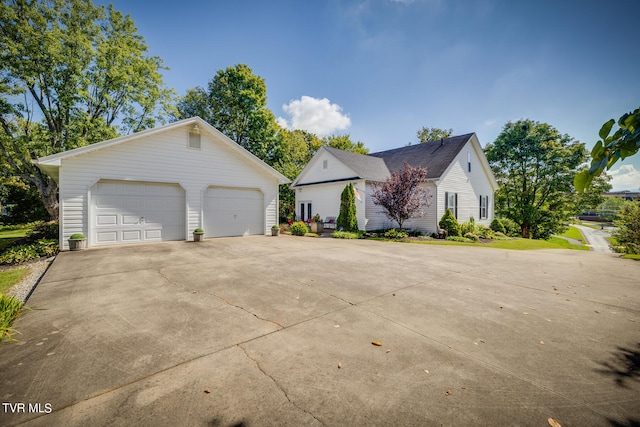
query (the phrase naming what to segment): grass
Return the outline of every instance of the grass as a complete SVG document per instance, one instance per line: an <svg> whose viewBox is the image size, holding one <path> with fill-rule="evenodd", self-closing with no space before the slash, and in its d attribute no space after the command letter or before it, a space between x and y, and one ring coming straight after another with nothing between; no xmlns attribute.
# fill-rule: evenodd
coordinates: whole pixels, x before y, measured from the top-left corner
<svg viewBox="0 0 640 427"><path fill-rule="evenodd" d="M621 257L625 259L630 259L640 261L640 254L626 254Z"/></svg>
<svg viewBox="0 0 640 427"><path fill-rule="evenodd" d="M16 284L29 272L29 268L19 268L21 269L7 270L9 271L0 272L0 294L3 294L9 289Z"/></svg>
<svg viewBox="0 0 640 427"><path fill-rule="evenodd" d="M16 318L20 315L21 310L23 307L23 303L15 298L0 294L0 343L6 340L9 341L15 341L12 336L17 331L11 327Z"/></svg>
<svg viewBox="0 0 640 427"><path fill-rule="evenodd" d="M570 226L564 233L560 234L560 236L566 237L584 242L586 241L580 230L575 227Z"/></svg>
<svg viewBox="0 0 640 427"><path fill-rule="evenodd" d="M0 227L0 252L11 245L15 240L26 237L27 233L31 230L32 226L25 226L22 228L18 228L12 226L8 227Z"/></svg>
<svg viewBox="0 0 640 427"><path fill-rule="evenodd" d="M518 238L506 240L495 240L488 243L471 243L440 240L409 241L410 243L439 245L464 246L468 246L494 248L513 250L523 250L554 249L589 250L589 248L583 245L575 245L571 244L565 239L554 237L547 240L539 240ZM386 239L378 238L373 240L393 241Z"/></svg>

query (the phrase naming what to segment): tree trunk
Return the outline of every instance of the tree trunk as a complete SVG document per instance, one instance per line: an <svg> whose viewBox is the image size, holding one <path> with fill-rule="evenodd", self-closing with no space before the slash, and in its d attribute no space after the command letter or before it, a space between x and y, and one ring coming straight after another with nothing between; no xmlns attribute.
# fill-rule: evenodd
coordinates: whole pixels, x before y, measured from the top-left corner
<svg viewBox="0 0 640 427"><path fill-rule="evenodd" d="M59 220L58 184L53 179L38 172L31 180L36 186L40 195L45 208L50 216L50 220Z"/></svg>
<svg viewBox="0 0 640 427"><path fill-rule="evenodd" d="M528 224L524 224L521 226L522 236L524 238L529 238L530 236L530 225Z"/></svg>

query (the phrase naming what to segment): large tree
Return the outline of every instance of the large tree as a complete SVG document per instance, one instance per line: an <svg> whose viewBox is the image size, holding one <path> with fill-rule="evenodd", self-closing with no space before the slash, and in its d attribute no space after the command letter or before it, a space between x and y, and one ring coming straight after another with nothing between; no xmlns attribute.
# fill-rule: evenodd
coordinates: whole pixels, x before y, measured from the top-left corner
<svg viewBox="0 0 640 427"><path fill-rule="evenodd" d="M267 107L266 84L262 77L253 74L252 69L243 63L218 71L209 83L207 89L199 87L188 90L187 94L179 100L176 106L177 111L176 119L199 116L230 138L267 163L273 165L276 159L275 151L277 126L274 115Z"/></svg>
<svg viewBox="0 0 640 427"><path fill-rule="evenodd" d="M573 179L577 169L588 157L583 144L576 141L567 135L562 135L552 126L526 119L513 122L508 122L493 144L486 145L485 153L500 186L495 195L497 215L514 220L521 228L522 237L547 238L550 234L561 231L565 227L570 216L575 214L575 205Z"/></svg>
<svg viewBox="0 0 640 427"><path fill-rule="evenodd" d="M383 208L386 216L391 220L397 222L401 230L405 221L414 218L422 217L425 213L424 208L431 205L432 195L429 189L425 189L420 185L427 179L427 169L420 167L413 167L405 161L403 170L394 171L386 181L375 186L373 194L373 203Z"/></svg>
<svg viewBox="0 0 640 427"><path fill-rule="evenodd" d="M591 162L590 167L577 173L574 180L574 184L577 190L582 192L591 185L594 178L600 176L605 169L609 171L614 164L620 159L624 160L625 158L636 154L640 149L640 108L631 112L623 114L618 120L618 129L611 133L616 122L612 119L603 124L599 132L600 140L596 143L591 152Z"/></svg>
<svg viewBox="0 0 640 427"><path fill-rule="evenodd" d="M31 163L36 158L89 144L125 133L153 126L158 118L158 106L169 98L171 92L164 88L160 71L163 63L158 57L148 56L145 40L139 35L131 17L123 15L112 7L94 6L90 1L72 0L16 0L3 2L0 6L0 155L11 170L10 174L21 178L36 187L51 218L58 217L57 184Z"/></svg>
<svg viewBox="0 0 640 427"><path fill-rule="evenodd" d="M351 139L349 133L344 135L334 135L323 138L323 145L329 146L335 148L360 154L369 154L369 149L365 147L364 143L360 141L354 142Z"/></svg>
<svg viewBox="0 0 640 427"><path fill-rule="evenodd" d="M420 143L430 142L450 137L453 133L453 129L443 129L432 127L423 127L417 131L417 136Z"/></svg>

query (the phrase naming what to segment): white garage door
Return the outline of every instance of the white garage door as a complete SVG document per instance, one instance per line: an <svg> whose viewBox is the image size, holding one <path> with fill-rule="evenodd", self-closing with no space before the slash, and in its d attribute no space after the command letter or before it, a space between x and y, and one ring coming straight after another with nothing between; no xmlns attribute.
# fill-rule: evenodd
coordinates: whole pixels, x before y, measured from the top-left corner
<svg viewBox="0 0 640 427"><path fill-rule="evenodd" d="M107 245L170 240L185 240L185 200L184 191L179 185L141 182L107 181L100 181L95 186L92 192L92 245Z"/></svg>
<svg viewBox="0 0 640 427"><path fill-rule="evenodd" d="M210 237L237 236L259 234L265 234L263 193L258 190L248 189L209 187L206 192L204 202L204 225L205 235Z"/></svg>

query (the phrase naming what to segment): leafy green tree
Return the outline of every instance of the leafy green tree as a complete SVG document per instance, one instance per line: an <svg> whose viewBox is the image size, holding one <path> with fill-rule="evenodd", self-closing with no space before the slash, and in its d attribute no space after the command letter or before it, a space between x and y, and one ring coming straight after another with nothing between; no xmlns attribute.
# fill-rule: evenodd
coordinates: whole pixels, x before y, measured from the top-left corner
<svg viewBox="0 0 640 427"><path fill-rule="evenodd" d="M355 203L354 188L351 183L346 185L341 195L341 199L339 215L336 222L337 229L340 230L350 232L358 232L358 223Z"/></svg>
<svg viewBox="0 0 640 427"><path fill-rule="evenodd" d="M618 218L620 212L625 203L624 199L616 197L605 197L605 200L601 204L597 206L598 217L606 221L613 221Z"/></svg>
<svg viewBox="0 0 640 427"><path fill-rule="evenodd" d="M585 212L590 210L594 210L605 201L607 197L603 195L611 190L612 186L610 182L611 176L605 173L594 178L590 186L583 191L574 195L577 213Z"/></svg>
<svg viewBox="0 0 640 427"><path fill-rule="evenodd" d="M624 203L619 213L619 220L613 221L617 229L611 234L616 240L619 246L623 252L631 254L640 254L640 202L636 201L630 201Z"/></svg>
<svg viewBox="0 0 640 427"><path fill-rule="evenodd" d="M360 154L369 154L369 149L365 147L364 143L359 141L357 142L353 142L350 137L347 133L346 135L335 136L328 136L323 139L323 145L329 146L335 148Z"/></svg>
<svg viewBox="0 0 640 427"><path fill-rule="evenodd" d="M575 212L574 190L572 183L577 169L586 159L587 154L583 144L576 141L567 135L562 135L554 128L547 124L524 119L516 122L508 122L494 143L487 145L485 153L500 187L495 195L497 215L514 220L520 226L522 237L545 238L566 228L568 220Z"/></svg>
<svg viewBox="0 0 640 427"><path fill-rule="evenodd" d="M31 163L38 157L52 154L114 137L120 132L138 131L153 126L161 114L159 107L166 105L172 93L164 87L160 71L163 67L160 58L148 55L145 41L138 33L133 21L112 7L94 6L91 2L75 0L16 0L3 2L0 6L0 155L14 175L35 186L50 217L54 219L58 217L57 184Z"/></svg>
<svg viewBox="0 0 640 427"><path fill-rule="evenodd" d="M423 127L417 131L417 136L420 143L430 142L450 137L453 133L453 129L441 129L433 127Z"/></svg>
<svg viewBox="0 0 640 427"><path fill-rule="evenodd" d="M610 170L613 165L620 159L624 160L625 158L636 154L640 148L640 108L622 115L617 122L619 127L613 134L611 132L616 122L612 119L606 122L601 128L599 132L600 140L596 143L591 152L592 161L589 169L580 171L575 177L574 182L575 188L580 192L582 192L591 185L593 179L602 174L605 169Z"/></svg>
<svg viewBox="0 0 640 427"><path fill-rule="evenodd" d="M187 118L195 115L199 116L230 138L268 164L273 165L276 159L276 142L275 137L278 128L273 114L267 107L266 85L263 78L253 74L252 69L243 63L218 71L209 83L207 89L199 87L188 90L186 95L179 100L176 106L177 112L175 119Z"/></svg>

